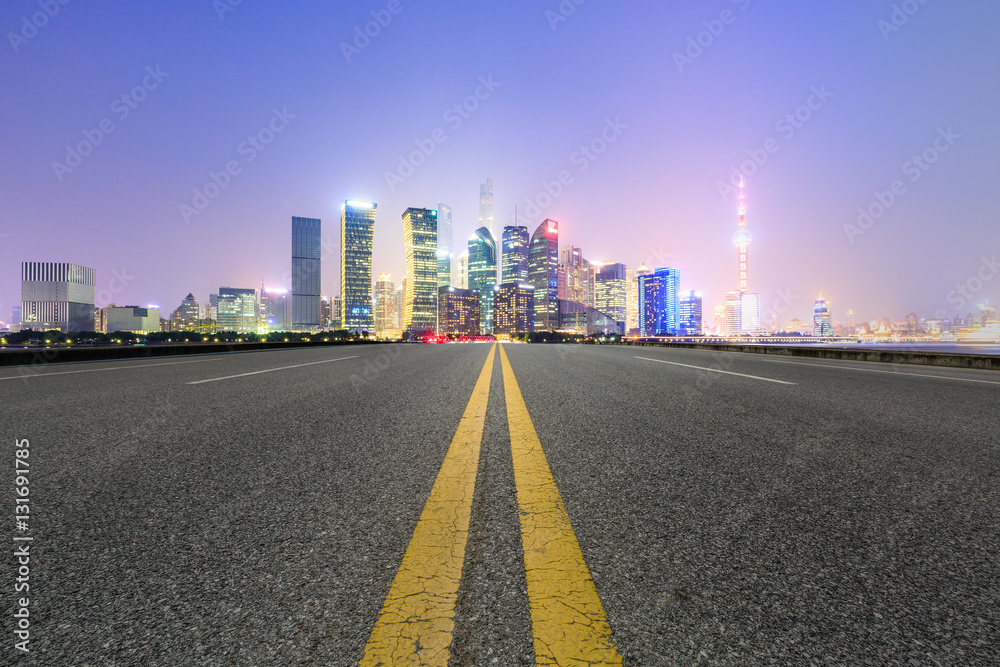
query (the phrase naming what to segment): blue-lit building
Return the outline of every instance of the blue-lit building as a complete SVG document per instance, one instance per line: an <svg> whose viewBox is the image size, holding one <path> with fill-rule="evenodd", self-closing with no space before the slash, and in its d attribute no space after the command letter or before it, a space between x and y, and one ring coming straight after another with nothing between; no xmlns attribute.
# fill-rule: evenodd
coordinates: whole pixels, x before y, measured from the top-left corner
<svg viewBox="0 0 1000 667"><path fill-rule="evenodd" d="M342 326L352 332L374 331L374 313L371 295L372 285L372 264L373 232L378 204L358 201L346 201L342 209L341 230L341 292Z"/></svg>
<svg viewBox="0 0 1000 667"><path fill-rule="evenodd" d="M649 336L676 335L679 330L680 313L679 296L679 270L674 268L658 268L653 273L641 277L639 286L640 336Z"/></svg>
<svg viewBox="0 0 1000 667"><path fill-rule="evenodd" d="M552 331L559 327L559 276L558 222L547 218L537 227L530 240L528 255L528 283L534 286L535 331Z"/></svg>
<svg viewBox="0 0 1000 667"><path fill-rule="evenodd" d="M698 293L694 291L689 291L680 297L679 304L680 311L679 330L679 335L690 336L701 335L703 330L702 296Z"/></svg>
<svg viewBox="0 0 1000 667"><path fill-rule="evenodd" d="M831 323L829 307L827 300L821 294L815 302L813 313L813 335L819 337L834 336L833 328Z"/></svg>
<svg viewBox="0 0 1000 667"><path fill-rule="evenodd" d="M297 331L318 329L321 325L321 220L302 217L292 217L292 253L291 266L292 298L292 329Z"/></svg>
<svg viewBox="0 0 1000 667"><path fill-rule="evenodd" d="M527 227L513 225L504 227L502 235L501 270L501 283L504 284L513 282L522 283L528 279L528 254L529 236Z"/></svg>
<svg viewBox="0 0 1000 667"><path fill-rule="evenodd" d="M493 288L497 283L497 251L494 236L486 226L477 229L470 237L468 243L468 289L478 291L481 299L480 318L482 333L491 333L493 325L493 302L494 292Z"/></svg>

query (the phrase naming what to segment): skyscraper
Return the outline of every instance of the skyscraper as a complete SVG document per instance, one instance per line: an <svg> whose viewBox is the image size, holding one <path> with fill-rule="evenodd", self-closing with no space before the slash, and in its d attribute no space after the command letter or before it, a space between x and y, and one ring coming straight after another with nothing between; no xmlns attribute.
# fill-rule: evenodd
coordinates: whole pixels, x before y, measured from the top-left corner
<svg viewBox="0 0 1000 667"><path fill-rule="evenodd" d="M388 330L396 329L395 306L395 286L389 273L380 273L374 287L375 330L378 335Z"/></svg>
<svg viewBox="0 0 1000 667"><path fill-rule="evenodd" d="M517 336L532 332L534 328L534 287L528 284L516 282L509 282L494 286L494 334Z"/></svg>
<svg viewBox="0 0 1000 667"><path fill-rule="evenodd" d="M415 331L434 331L437 327L438 268L437 261L437 211L412 207L403 212L402 220L406 266L406 292L404 298L403 330Z"/></svg>
<svg viewBox="0 0 1000 667"><path fill-rule="evenodd" d="M321 220L302 217L292 217L292 258L291 262L292 302L292 330L315 330L321 327Z"/></svg>
<svg viewBox="0 0 1000 667"><path fill-rule="evenodd" d="M645 336L676 335L678 331L679 315L679 271L674 268L659 268L649 275L640 278L640 335Z"/></svg>
<svg viewBox="0 0 1000 667"><path fill-rule="evenodd" d="M493 184L491 178L487 178L485 183L481 184L480 188L479 209L479 215L478 224L482 227L488 228L491 234L494 235L494 214L493 191Z"/></svg>
<svg viewBox="0 0 1000 667"><path fill-rule="evenodd" d="M626 305L627 293L626 268L624 264L618 263L595 265L595 290L594 307L609 316L618 323L620 328L624 329L627 309Z"/></svg>
<svg viewBox="0 0 1000 667"><path fill-rule="evenodd" d="M558 292L559 298L585 304L587 300L589 272L590 263L585 259L581 248L569 245L559 248L558 281Z"/></svg>
<svg viewBox="0 0 1000 667"><path fill-rule="evenodd" d="M493 324L492 316L493 296L493 287L497 281L497 256L495 239L487 227L479 227L470 237L468 243L468 288L479 292L481 301L480 316L481 329L483 333L491 333Z"/></svg>
<svg viewBox="0 0 1000 667"><path fill-rule="evenodd" d="M197 300L193 295L193 293L189 293L182 301L178 308L173 311L171 318L177 327L181 327L194 322L199 319L199 305Z"/></svg>
<svg viewBox="0 0 1000 667"><path fill-rule="evenodd" d="M481 297L478 291L458 288L451 286L447 286L438 288L439 298L438 334L453 334L465 336L479 336L481 331L480 314Z"/></svg>
<svg viewBox="0 0 1000 667"><path fill-rule="evenodd" d="M639 289L639 278L650 273L649 269L645 264L641 264L634 272L627 270L627 308L625 332L628 335L638 335L640 328Z"/></svg>
<svg viewBox="0 0 1000 667"><path fill-rule="evenodd" d="M95 331L95 290L96 274L94 269L68 263L22 262L21 312L22 328L41 329L58 329L63 332Z"/></svg>
<svg viewBox="0 0 1000 667"><path fill-rule="evenodd" d="M257 290L250 288L242 288L220 287L218 292L216 329L221 332L256 333L257 329L257 315L258 311Z"/></svg>
<svg viewBox="0 0 1000 667"><path fill-rule="evenodd" d="M819 337L834 336L833 328L831 324L829 306L827 301L821 294L815 301L813 312L813 335Z"/></svg>
<svg viewBox="0 0 1000 667"><path fill-rule="evenodd" d="M464 251L458 256L456 264L456 286L462 289L468 289L469 286L468 281L469 255L467 250Z"/></svg>
<svg viewBox="0 0 1000 667"><path fill-rule="evenodd" d="M501 283L518 282L525 282L528 277L528 252L529 236L527 227L514 225L504 227L502 235L501 270Z"/></svg>
<svg viewBox="0 0 1000 667"><path fill-rule="evenodd" d="M701 335L703 326L702 303L702 295L694 291L689 291L680 298L680 309L679 334L687 336Z"/></svg>
<svg viewBox="0 0 1000 667"><path fill-rule="evenodd" d="M263 322L269 332L278 331L289 331L291 327L292 316L291 301L286 289L262 289L260 299L260 309Z"/></svg>
<svg viewBox="0 0 1000 667"><path fill-rule="evenodd" d="M371 331L374 327L373 309L371 300L373 231L376 217L377 204L357 201L346 201L343 206L341 224L341 300L343 327L350 331Z"/></svg>
<svg viewBox="0 0 1000 667"><path fill-rule="evenodd" d="M451 207L440 202L437 209L438 227L438 243L437 247L438 281L439 286L454 285L453 270L454 249L453 240L453 224Z"/></svg>
<svg viewBox="0 0 1000 667"><path fill-rule="evenodd" d="M535 331L552 331L558 327L559 317L558 290L559 286L558 271L559 260L558 241L558 222L547 218L536 229L531 238L529 246L528 269L528 283L534 286Z"/></svg>

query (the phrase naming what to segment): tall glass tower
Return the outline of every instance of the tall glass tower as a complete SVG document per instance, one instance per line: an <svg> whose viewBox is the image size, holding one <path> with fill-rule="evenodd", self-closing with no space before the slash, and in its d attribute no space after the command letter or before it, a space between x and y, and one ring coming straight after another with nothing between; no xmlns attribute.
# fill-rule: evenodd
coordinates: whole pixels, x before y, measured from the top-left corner
<svg viewBox="0 0 1000 667"><path fill-rule="evenodd" d="M341 302L343 327L351 332L374 331L373 309L371 296L373 231L376 217L377 204L373 203L348 200L343 204L341 224Z"/></svg>
<svg viewBox="0 0 1000 667"><path fill-rule="evenodd" d="M528 259L528 283L534 286L535 331L552 331L558 327L559 309L558 296L559 282L558 275L559 261L558 238L558 222L547 218L537 227L530 240Z"/></svg>
<svg viewBox="0 0 1000 667"><path fill-rule="evenodd" d="M481 300L480 317L481 326L484 333L492 333L493 321L493 301L494 293L493 288L497 281L497 255L495 239L487 227L479 227L470 237L468 243L468 288L479 291Z"/></svg>
<svg viewBox="0 0 1000 667"><path fill-rule="evenodd" d="M626 267L621 263L614 263L596 266L595 281L595 308L618 322L620 327L624 329L626 320L627 308L627 290Z"/></svg>
<svg viewBox="0 0 1000 667"><path fill-rule="evenodd" d="M302 217L292 217L292 257L291 261L292 277L292 330L315 330L321 327L321 220Z"/></svg>
<svg viewBox="0 0 1000 667"><path fill-rule="evenodd" d="M493 184L491 178L487 178L485 183L481 184L480 188L479 211L479 225L487 227L492 235L494 234L494 226Z"/></svg>
<svg viewBox="0 0 1000 667"><path fill-rule="evenodd" d="M438 274L437 255L438 240L437 235L437 211L410 207L404 212L402 218L406 272L403 321L402 326L403 330L420 331L436 331L437 325Z"/></svg>
<svg viewBox="0 0 1000 667"><path fill-rule="evenodd" d="M528 277L528 252L529 236L527 227L521 226L505 226L502 233L501 272L501 284L526 281Z"/></svg>
<svg viewBox="0 0 1000 667"><path fill-rule="evenodd" d="M437 264L438 268L438 286L449 286L454 285L453 272L454 247L453 242L453 224L451 207L439 201L437 210L438 226Z"/></svg>
<svg viewBox="0 0 1000 667"><path fill-rule="evenodd" d="M680 299L680 311L679 334L688 336L701 335L703 327L702 298L701 294L694 291L691 291L684 294Z"/></svg>
<svg viewBox="0 0 1000 667"><path fill-rule="evenodd" d="M640 335L645 336L674 335L678 334L680 308L679 303L679 270L674 268L658 268L651 274L640 277L639 284L640 312Z"/></svg>

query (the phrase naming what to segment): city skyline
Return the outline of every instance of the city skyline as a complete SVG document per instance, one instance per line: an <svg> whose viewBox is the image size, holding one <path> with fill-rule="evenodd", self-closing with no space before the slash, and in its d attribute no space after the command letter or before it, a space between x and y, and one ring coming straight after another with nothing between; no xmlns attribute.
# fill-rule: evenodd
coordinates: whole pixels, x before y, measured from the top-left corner
<svg viewBox="0 0 1000 667"><path fill-rule="evenodd" d="M683 289L702 292L709 313L731 287L730 238L740 166L753 193L748 222L755 232L753 290L760 294L762 313L779 301L783 319L809 319L816 294L827 297L835 321L851 309L859 320L973 313L983 299L998 300L994 249L1000 248L1000 233L988 218L997 128L985 111L998 92L974 37L937 46L941 34L984 30L982 16L925 6L898 30L879 29L892 7L800 7L788 2L765 6L732 2L733 21L697 48L699 35L718 23L718 12L701 6L613 8L589 5L554 23L537 7L515 2L502 14L489 4L447 10L404 7L369 45L348 59L341 48L371 17L366 8L239 7L222 16L194 3L180 5L165 22L166 9L140 8L132 16L88 14L68 6L32 39L9 50L1 81L23 105L10 109L2 187L10 209L0 242L0 321L19 303L17 276L22 261L64 262L96 268L98 294L111 292L113 303L174 307L189 291L203 299L220 285L266 285L289 289L287 219L298 211L336 222L345 198L379 202L382 213L374 232L372 273L405 274L400 214L408 207L452 206L456 240L466 238L478 225L481 187L490 179L497 234L515 218L532 230L545 218L560 220L563 241L586 248L594 261L680 268ZM469 60L437 75L415 76L443 56L441 46L405 61L414 31L431 24L450 26ZM663 27L654 51L658 77L608 76L636 54L621 39L640 19ZM195 65L229 48L268 74L293 62L303 65L300 81L262 86L253 66L227 79ZM548 41L534 55L549 64L581 58L557 78L527 71L524 57L490 47L518 31ZM330 78L372 97L377 113L333 112L316 82ZM337 222L324 227L321 293L340 293ZM276 19L308 25L301 52L285 56L270 30ZM95 51L96 68L75 69L76 50L113 42L122 51L113 60ZM425 92L404 110L388 110L389 91L418 89ZM0 10L0 24L16 27L32 4L11 3ZM929 80L912 73L933 62L957 75ZM496 26L487 38L474 37L460 27L488 19ZM355 126L342 149L330 150L338 137L328 126ZM608 42L584 49L598 25ZM795 24L799 37L767 41ZM391 63L397 68L386 83L373 79ZM662 127L660 108L684 136ZM843 56L842 41L857 45L857 55ZM196 99L202 114L181 114ZM597 74L594 86L584 86L584 74ZM105 115L114 129L100 130Z"/></svg>

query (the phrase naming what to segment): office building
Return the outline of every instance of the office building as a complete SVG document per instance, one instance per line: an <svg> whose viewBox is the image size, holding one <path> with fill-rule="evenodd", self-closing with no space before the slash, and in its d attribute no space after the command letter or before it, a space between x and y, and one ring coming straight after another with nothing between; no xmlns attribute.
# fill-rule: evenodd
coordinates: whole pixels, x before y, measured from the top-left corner
<svg viewBox="0 0 1000 667"><path fill-rule="evenodd" d="M438 289L438 333L443 335L448 334L463 336L478 336L481 332L480 310L481 304L481 295L475 290L457 288L453 286L443 286Z"/></svg>
<svg viewBox="0 0 1000 667"><path fill-rule="evenodd" d="M827 300L820 295L816 300L814 304L813 315L813 336L821 337L834 336L834 331L831 322L829 307Z"/></svg>
<svg viewBox="0 0 1000 667"><path fill-rule="evenodd" d="M160 318L159 309L134 306L125 306L121 307L109 305L105 310L105 328L107 333L126 332L141 334L156 332L160 331Z"/></svg>
<svg viewBox="0 0 1000 667"><path fill-rule="evenodd" d="M627 282L628 286L627 297L627 308L625 332L628 335L638 335L640 330L639 289L639 279L643 276L648 275L652 272L645 264L641 264L635 271L627 270Z"/></svg>
<svg viewBox="0 0 1000 667"><path fill-rule="evenodd" d="M437 262L437 211L410 207L404 212L402 219L406 273L406 292L404 298L403 329L410 331L435 331L437 326L438 267Z"/></svg>
<svg viewBox="0 0 1000 667"><path fill-rule="evenodd" d="M331 320L329 326L330 330L340 330L344 329L343 322L342 296L336 295L331 297Z"/></svg>
<svg viewBox="0 0 1000 667"><path fill-rule="evenodd" d="M260 307L262 326L266 328L267 332L292 330L292 301L289 297L288 290L271 288L266 289L262 287L260 298Z"/></svg>
<svg viewBox="0 0 1000 667"><path fill-rule="evenodd" d="M529 284L517 282L506 282L494 287L493 311L494 315L493 334L511 337L521 336L534 331L534 287Z"/></svg>
<svg viewBox="0 0 1000 667"><path fill-rule="evenodd" d="M558 240L558 222L547 218L536 229L531 238L529 246L528 269L529 274L528 283L534 286L535 331L552 331L558 327L559 315L558 292L559 285L558 272L559 261Z"/></svg>
<svg viewBox="0 0 1000 667"><path fill-rule="evenodd" d="M376 334L380 335L387 331L397 329L395 311L395 301L396 289L389 273L380 273L374 287L375 328Z"/></svg>
<svg viewBox="0 0 1000 667"><path fill-rule="evenodd" d="M583 303L587 301L589 270L590 263L585 259L581 248L572 246L563 246L559 249L558 280L558 298Z"/></svg>
<svg viewBox="0 0 1000 667"><path fill-rule="evenodd" d="M623 263L601 264L594 263L594 308L607 315L620 324L620 328L624 330L626 321L627 307L627 286L626 267Z"/></svg>
<svg viewBox="0 0 1000 667"><path fill-rule="evenodd" d="M454 269L453 265L454 255L452 208L444 203L439 202L437 210L438 230L437 254L438 272L438 286L448 286L454 284Z"/></svg>
<svg viewBox="0 0 1000 667"><path fill-rule="evenodd" d="M456 279L455 286L466 290L469 286L468 281L468 265L469 255L467 249L458 256L456 264Z"/></svg>
<svg viewBox="0 0 1000 667"><path fill-rule="evenodd" d="M343 204L341 223L341 300L343 327L351 332L374 331L374 316L371 297L373 232L378 204L348 200Z"/></svg>
<svg viewBox="0 0 1000 667"><path fill-rule="evenodd" d="M220 287L218 293L216 327L218 332L256 333L258 327L257 322L258 305L256 289Z"/></svg>
<svg viewBox="0 0 1000 667"><path fill-rule="evenodd" d="M22 329L44 330L57 329L65 333L95 330L95 291L96 275L94 269L67 263L33 262L22 262L21 309Z"/></svg>
<svg viewBox="0 0 1000 667"><path fill-rule="evenodd" d="M493 324L492 320L493 288L497 281L497 251L494 237L487 227L479 227L470 237L468 243L468 289L475 290L480 294L481 304L480 313L481 329L482 333L491 333Z"/></svg>
<svg viewBox="0 0 1000 667"><path fill-rule="evenodd" d="M527 227L513 225L504 227L502 234L501 267L501 284L516 282L525 282L528 277L528 254L529 236Z"/></svg>
<svg viewBox="0 0 1000 667"><path fill-rule="evenodd" d="M302 217L292 217L292 245L291 272L292 294L292 329L298 331L309 331L318 330L321 326L321 220Z"/></svg>
<svg viewBox="0 0 1000 667"><path fill-rule="evenodd" d="M678 331L679 315L679 270L672 268L658 268L652 274L641 276L639 289L641 318L640 327L640 336L651 336L676 335Z"/></svg>
<svg viewBox="0 0 1000 667"><path fill-rule="evenodd" d="M679 303L680 307L679 329L678 334L685 336L697 336L702 334L703 325L702 304L702 298L701 294L694 291L690 291L681 296Z"/></svg>
<svg viewBox="0 0 1000 667"><path fill-rule="evenodd" d="M494 213L493 190L492 178L487 178L485 183L481 184L480 188L479 209L479 214L478 223L480 227L486 227L495 239L494 230Z"/></svg>

